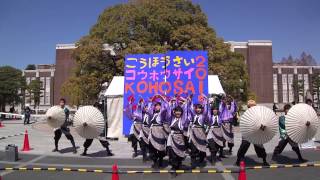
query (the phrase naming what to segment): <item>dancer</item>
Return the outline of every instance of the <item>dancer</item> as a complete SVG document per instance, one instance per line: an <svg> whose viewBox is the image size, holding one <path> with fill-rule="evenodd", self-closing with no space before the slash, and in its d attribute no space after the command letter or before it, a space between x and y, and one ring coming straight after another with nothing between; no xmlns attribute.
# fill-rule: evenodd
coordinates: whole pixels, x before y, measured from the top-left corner
<svg viewBox="0 0 320 180"><path fill-rule="evenodd" d="M285 113L286 114L279 117L279 124L280 140L278 144L275 148L273 153L272 160L276 160L278 156L279 155L280 155L288 143L291 145L292 149L297 155L300 162L305 162L308 160L303 159L298 144L291 140L291 139L287 134L285 124L285 115L287 115L288 112L291 107L291 105L290 104L286 104L284 107L284 111Z"/></svg>
<svg viewBox="0 0 320 180"><path fill-rule="evenodd" d="M208 114L208 118L210 122L210 127L209 131L207 135L207 139L209 147L211 154L210 160L213 165L217 162L215 161L221 161L221 158L225 158L225 156L223 154L223 149L225 141L225 140L223 137L221 128L221 124L218 113L218 108L215 106L213 106L211 110L210 110ZM219 157L216 156L218 151L219 151Z"/></svg>
<svg viewBox="0 0 320 180"><path fill-rule="evenodd" d="M98 139L102 146L106 149L107 155L108 156L112 156L114 155L109 148L109 144L110 145L105 136L105 132L107 124L105 124L105 128L106 127L103 132L102 132L98 138ZM91 145L93 141L93 139L86 139L83 145L84 149L83 154L82 152L81 156L87 156L87 151L88 149ZM100 107L99 109L99 104L97 101L93 106L100 110L101 111Z"/></svg>
<svg viewBox="0 0 320 180"><path fill-rule="evenodd" d="M143 158L143 162L146 162L148 159L147 152L148 154L149 148L148 149L149 144L148 137L150 132L151 118L151 114L149 114L152 104L149 102L146 106L143 99L142 98L142 108L143 106L142 115L142 120L143 118L142 124L142 128L139 135L139 140L140 138L139 144L142 152Z"/></svg>
<svg viewBox="0 0 320 180"><path fill-rule="evenodd" d="M237 160L235 164L235 165L239 166L240 165L240 161L244 160L245 155L250 146L251 143L250 142L246 140L242 137L242 141L237 154ZM267 155L265 149L263 145L254 144L254 148L256 153L258 157L263 159L263 165L265 166L269 166L269 164L266 160ZM247 107L250 108L254 106L256 106L256 102L253 100L249 100L247 104ZM262 126L259 128L263 129L266 127Z"/></svg>
<svg viewBox="0 0 320 180"><path fill-rule="evenodd" d="M219 107L219 117L222 123L221 126L223 134L223 136L227 143L229 150L230 155L232 153L232 149L234 145L234 141L233 124L234 113L236 113L237 109L236 104L232 98L229 98L223 97Z"/></svg>
<svg viewBox="0 0 320 180"><path fill-rule="evenodd" d="M190 137L189 139L191 151L190 156L191 154L191 167L192 169L197 167L198 166L203 164L206 156L206 150L207 144L205 130L205 125L207 118L207 100L202 101L203 104L199 104L191 105L192 121L192 126L190 131ZM192 101L193 100L189 99L191 103Z"/></svg>
<svg viewBox="0 0 320 180"><path fill-rule="evenodd" d="M142 128L142 101L140 98L138 106L134 105L134 98L135 97L131 96L129 98L129 106L125 110L127 115L129 119L133 121L130 131L129 136L129 140L131 141L134 152L132 155L132 158L134 158L138 156L138 144L140 137L140 132Z"/></svg>
<svg viewBox="0 0 320 180"><path fill-rule="evenodd" d="M177 106L172 110L170 108L167 110L171 110L172 114L172 116L170 120L170 127L171 131L169 135L167 144L169 157L169 160L172 166L172 170L176 170L181 168L181 166L182 162L185 157L185 148L186 150L183 132L184 125L186 121L186 117L185 113L187 109L185 105L184 108Z"/></svg>
<svg viewBox="0 0 320 180"><path fill-rule="evenodd" d="M55 144L55 149L53 149L53 152L55 152L59 151L58 147L58 143L61 137L62 133L65 135L68 140L70 140L71 143L73 147L73 152L74 154L78 152L77 151L75 144L74 139L70 132L70 129L68 128L69 110L65 105L66 104L66 100L63 98L61 98L60 101L60 106L63 110L64 108L65 115L65 119L64 123L60 128L56 129L55 128L54 134L55 134L54 138Z"/></svg>
<svg viewBox="0 0 320 180"><path fill-rule="evenodd" d="M166 140L163 124L165 116L165 111L166 107L165 98L159 95L157 95L153 97L151 101L153 102L153 109L148 110L150 115L151 113L151 123L150 132L148 137L149 143L149 150L150 158L152 159L153 163L152 167L154 168L158 168L163 166L163 159L166 153L165 150L166 150L165 146ZM156 101L157 98L160 101Z"/></svg>

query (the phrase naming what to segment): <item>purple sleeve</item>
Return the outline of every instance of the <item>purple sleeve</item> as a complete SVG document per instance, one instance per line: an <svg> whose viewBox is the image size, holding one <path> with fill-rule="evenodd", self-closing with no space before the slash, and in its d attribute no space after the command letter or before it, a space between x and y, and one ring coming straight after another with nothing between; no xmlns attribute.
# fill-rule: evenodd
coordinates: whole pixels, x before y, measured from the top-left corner
<svg viewBox="0 0 320 180"><path fill-rule="evenodd" d="M130 104L126 107L128 108L125 108L124 113L125 111L125 115L129 118L127 119L133 120L132 109L132 104Z"/></svg>
<svg viewBox="0 0 320 180"><path fill-rule="evenodd" d="M182 121L183 126L185 127L187 123L188 124L189 123L188 112L188 103L185 103L182 108L183 108L183 114L181 119Z"/></svg>

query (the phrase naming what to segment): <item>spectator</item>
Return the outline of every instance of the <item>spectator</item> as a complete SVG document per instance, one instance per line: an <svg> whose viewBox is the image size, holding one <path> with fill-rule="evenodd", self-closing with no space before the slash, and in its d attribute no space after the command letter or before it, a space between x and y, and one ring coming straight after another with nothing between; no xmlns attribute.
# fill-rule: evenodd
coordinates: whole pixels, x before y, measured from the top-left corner
<svg viewBox="0 0 320 180"><path fill-rule="evenodd" d="M24 109L24 114L25 116L24 121L24 125L29 124L30 124L30 122L31 110L29 106L25 106L27 107Z"/></svg>

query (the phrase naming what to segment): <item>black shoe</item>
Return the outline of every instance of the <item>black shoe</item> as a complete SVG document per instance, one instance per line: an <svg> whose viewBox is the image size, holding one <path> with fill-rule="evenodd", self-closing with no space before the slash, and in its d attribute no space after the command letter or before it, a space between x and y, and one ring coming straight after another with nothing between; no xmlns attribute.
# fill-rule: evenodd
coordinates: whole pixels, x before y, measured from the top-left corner
<svg viewBox="0 0 320 180"><path fill-rule="evenodd" d="M132 158L134 158L138 156L138 153L134 152L132 155Z"/></svg>
<svg viewBox="0 0 320 180"><path fill-rule="evenodd" d="M58 148L56 148L51 151L53 152L59 152Z"/></svg>
<svg viewBox="0 0 320 180"><path fill-rule="evenodd" d="M308 160L301 158L299 158L299 162L302 163L308 162Z"/></svg>
<svg viewBox="0 0 320 180"><path fill-rule="evenodd" d="M236 166L240 166L240 161L238 160L233 164Z"/></svg>
<svg viewBox="0 0 320 180"><path fill-rule="evenodd" d="M266 161L264 161L263 164L263 166L270 166L270 164Z"/></svg>
<svg viewBox="0 0 320 180"><path fill-rule="evenodd" d="M74 154L78 153L77 152L76 146L75 148L74 146L73 153Z"/></svg>
<svg viewBox="0 0 320 180"><path fill-rule="evenodd" d="M159 165L155 162L154 162L151 167L151 168L155 169L159 169Z"/></svg>
<svg viewBox="0 0 320 180"><path fill-rule="evenodd" d="M107 151L107 156L114 156L114 155L111 151Z"/></svg>
<svg viewBox="0 0 320 180"><path fill-rule="evenodd" d="M84 152L80 155L83 156L87 156L87 154L88 153Z"/></svg>

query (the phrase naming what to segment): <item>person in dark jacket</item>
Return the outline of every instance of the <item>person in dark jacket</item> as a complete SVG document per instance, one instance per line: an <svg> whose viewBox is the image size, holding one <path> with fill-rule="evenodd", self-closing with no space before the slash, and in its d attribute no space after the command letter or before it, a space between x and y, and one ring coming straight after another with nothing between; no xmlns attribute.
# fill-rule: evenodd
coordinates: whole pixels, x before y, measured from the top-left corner
<svg viewBox="0 0 320 180"><path fill-rule="evenodd" d="M65 106L66 102L67 101L63 98L61 98L60 101L60 107L64 110L65 114L65 121L63 125L59 128L54 131L55 136L54 137L55 145L55 149L53 149L53 152L55 152L59 151L58 147L58 143L61 137L62 133L65 135L68 140L70 140L71 143L73 147L73 153L76 154L77 152L77 151L74 140L73 136L72 136L69 128L68 127L69 109Z"/></svg>

